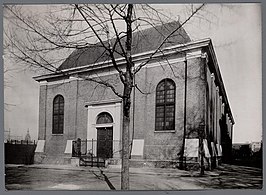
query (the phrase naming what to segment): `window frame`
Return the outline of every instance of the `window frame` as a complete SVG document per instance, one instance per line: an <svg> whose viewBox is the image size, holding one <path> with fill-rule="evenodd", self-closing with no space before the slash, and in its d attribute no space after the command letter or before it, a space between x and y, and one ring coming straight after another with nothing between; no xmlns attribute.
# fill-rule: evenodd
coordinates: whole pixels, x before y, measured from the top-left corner
<svg viewBox="0 0 266 195"><path fill-rule="evenodd" d="M59 94L55 96L53 100L53 106L52 123L52 134L55 135L60 135L64 134L64 118L65 102L64 97L61 95ZM57 111L55 114L55 108L57 106ZM57 121L55 121L55 117L57 116ZM57 103L56 100L58 99L59 99Z"/></svg>
<svg viewBox="0 0 266 195"><path fill-rule="evenodd" d="M108 112L102 112L98 114L96 120L96 125L111 124L113 124L114 123L112 115ZM110 121L102 123L102 121L100 121L101 117L107 118L108 119L109 117Z"/></svg>
<svg viewBox="0 0 266 195"><path fill-rule="evenodd" d="M171 79L167 78L162 80L158 83L158 84L156 88L155 99L155 132L171 132L175 131L175 121L176 103L176 87L175 82ZM171 117L173 120L172 128L168 127L171 125L167 126L166 127L166 123L170 117L166 115L167 106L173 106L173 112L172 110L173 117ZM163 107L163 124L164 122L163 127L160 125L158 125L158 115L159 113L157 109L159 107ZM159 97L161 95L157 94L160 92L159 87L161 87L162 83L164 86L163 94L163 98L164 102L160 103L159 101L158 103ZM173 95L173 101L167 101L167 95L167 91L170 91L173 90L173 93L168 95ZM167 83L170 83L173 87L173 89L167 89Z"/></svg>

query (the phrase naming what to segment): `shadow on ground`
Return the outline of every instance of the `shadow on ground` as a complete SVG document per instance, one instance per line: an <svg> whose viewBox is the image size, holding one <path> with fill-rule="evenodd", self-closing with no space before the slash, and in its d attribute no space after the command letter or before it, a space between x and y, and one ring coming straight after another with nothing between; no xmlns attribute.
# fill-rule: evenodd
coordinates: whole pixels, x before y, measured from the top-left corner
<svg viewBox="0 0 266 195"><path fill-rule="evenodd" d="M206 171L204 176L198 176L198 172L192 172L175 169L157 168L130 168L130 190L191 190L214 189L262 189L262 170L257 168L229 165L223 165L213 171ZM111 169L113 168L102 169L87 167L74 167L34 165L32 166L6 166L5 175L6 189L9 190L117 190L121 189L120 184L120 169Z"/></svg>

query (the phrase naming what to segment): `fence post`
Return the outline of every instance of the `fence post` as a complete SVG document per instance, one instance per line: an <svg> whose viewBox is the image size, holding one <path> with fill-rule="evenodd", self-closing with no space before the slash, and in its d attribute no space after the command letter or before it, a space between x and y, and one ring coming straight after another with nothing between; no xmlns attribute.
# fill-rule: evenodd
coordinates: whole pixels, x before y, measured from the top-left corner
<svg viewBox="0 0 266 195"><path fill-rule="evenodd" d="M87 149L87 138L85 141L85 155L87 155L88 154Z"/></svg>
<svg viewBox="0 0 266 195"><path fill-rule="evenodd" d="M81 140L82 139L78 138L76 144L77 142L77 152L79 157L81 157Z"/></svg>

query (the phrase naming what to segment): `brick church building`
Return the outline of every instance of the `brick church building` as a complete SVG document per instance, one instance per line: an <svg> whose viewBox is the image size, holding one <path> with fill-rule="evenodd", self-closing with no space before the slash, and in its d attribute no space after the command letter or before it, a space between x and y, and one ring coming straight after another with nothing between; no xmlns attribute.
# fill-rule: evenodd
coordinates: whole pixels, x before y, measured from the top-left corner
<svg viewBox="0 0 266 195"><path fill-rule="evenodd" d="M179 162L182 151L185 159L193 159L197 164L200 152L199 147L202 139L206 162L216 159L229 160L231 155L232 135L234 121L214 50L211 40L207 39L192 41L182 27L169 38L169 40L156 55L154 59L141 69L135 77L135 82L140 91L135 88L132 93L131 120L131 141L132 145L131 156L132 160L137 160L155 165L159 162L171 163ZM73 154L75 149L74 144L78 137L81 143L79 152L84 155L89 154L112 160L119 160L121 156L122 108L122 100L108 88L92 81L82 79L81 76L88 75L92 78L97 78L111 83L121 92L123 86L116 71L101 47L91 47L84 49L77 49L66 59L58 69L59 72L33 77L40 84L39 107L39 127L38 142L35 154L35 163L61 164L69 163L74 159ZM133 59L136 67L152 53L156 49L165 36L181 25L177 22L173 22L164 25L133 33ZM125 62L121 59L117 59L118 64L123 68Z"/></svg>

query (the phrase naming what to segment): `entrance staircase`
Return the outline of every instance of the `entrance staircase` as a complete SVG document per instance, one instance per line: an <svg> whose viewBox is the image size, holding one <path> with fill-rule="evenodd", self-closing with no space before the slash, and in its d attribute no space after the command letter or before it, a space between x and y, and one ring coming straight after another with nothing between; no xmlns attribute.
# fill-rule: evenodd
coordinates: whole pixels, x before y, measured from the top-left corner
<svg viewBox="0 0 266 195"><path fill-rule="evenodd" d="M98 157L84 155L80 156L80 158L79 165L82 166L100 167L105 167L105 161L106 163L105 159Z"/></svg>
<svg viewBox="0 0 266 195"><path fill-rule="evenodd" d="M109 163L110 165L109 159L111 159L115 156L120 154L121 148L120 140L112 140L111 142L107 140L92 140L94 139L88 140L82 140L78 138L78 139L73 141L72 144L72 160L73 164L81 166L102 167L106 167Z"/></svg>

